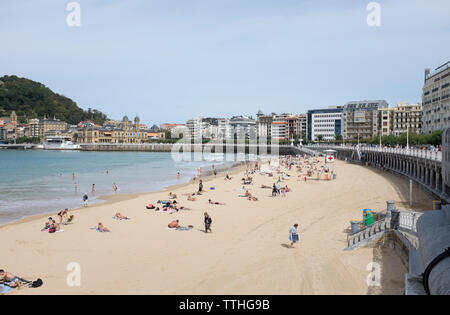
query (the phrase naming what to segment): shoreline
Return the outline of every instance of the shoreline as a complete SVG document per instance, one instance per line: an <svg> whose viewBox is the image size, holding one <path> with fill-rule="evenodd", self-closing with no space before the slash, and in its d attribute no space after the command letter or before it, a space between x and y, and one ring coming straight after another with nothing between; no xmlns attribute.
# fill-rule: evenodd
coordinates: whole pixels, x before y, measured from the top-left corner
<svg viewBox="0 0 450 315"><path fill-rule="evenodd" d="M101 206L109 206L120 202L133 200L143 196L151 196L151 195L170 191L186 187L193 183L198 182L191 179L184 183L179 183L167 186L162 189L152 191L132 193L99 195L95 200L101 200L86 207L82 206L75 208L69 208L69 212L85 210L97 208ZM32 215L10 222L4 224L0 224L0 230L9 226L16 225L41 220L45 220L50 216L57 213L53 212L49 212ZM229 166L223 164L215 166L217 170L217 175L224 173L228 170L230 174L235 174L241 171L244 162L236 162ZM203 182L207 182L214 177L212 170L207 170L202 178Z"/></svg>

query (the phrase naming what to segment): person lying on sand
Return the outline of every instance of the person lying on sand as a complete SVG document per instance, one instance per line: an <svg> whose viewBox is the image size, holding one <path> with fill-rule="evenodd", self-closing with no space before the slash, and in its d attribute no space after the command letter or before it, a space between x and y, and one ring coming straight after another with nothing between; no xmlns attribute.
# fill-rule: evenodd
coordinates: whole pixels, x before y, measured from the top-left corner
<svg viewBox="0 0 450 315"><path fill-rule="evenodd" d="M7 272L2 269L0 269L0 284L6 285L12 288L15 288L20 286L20 282L18 277L11 274L12 273Z"/></svg>
<svg viewBox="0 0 450 315"><path fill-rule="evenodd" d="M208 200L209 204L221 205L225 205L225 203L215 202L210 199Z"/></svg>
<svg viewBox="0 0 450 315"><path fill-rule="evenodd" d="M175 205L174 204L173 209L177 212L181 210L192 210L189 208L187 208L183 206L177 207L179 206Z"/></svg>
<svg viewBox="0 0 450 315"><path fill-rule="evenodd" d="M114 218L122 220L126 220L131 219L123 215L119 212L117 212L114 217Z"/></svg>
<svg viewBox="0 0 450 315"><path fill-rule="evenodd" d="M175 228L179 227L179 220L174 220L168 224L168 228Z"/></svg>
<svg viewBox="0 0 450 315"><path fill-rule="evenodd" d="M97 228L98 231L103 232L110 232L110 231L107 227L103 226L104 225L100 222L99 221Z"/></svg>
<svg viewBox="0 0 450 315"><path fill-rule="evenodd" d="M196 198L191 196L190 194L187 198L188 201L196 201Z"/></svg>
<svg viewBox="0 0 450 315"><path fill-rule="evenodd" d="M176 199L177 197L177 195L172 193L171 191L169 194L169 199Z"/></svg>
<svg viewBox="0 0 450 315"><path fill-rule="evenodd" d="M253 201L258 201L258 198L254 196L250 196L249 195L248 200Z"/></svg>
<svg viewBox="0 0 450 315"><path fill-rule="evenodd" d="M261 188L270 189L273 187L269 186L268 186L264 184L263 183L260 187Z"/></svg>

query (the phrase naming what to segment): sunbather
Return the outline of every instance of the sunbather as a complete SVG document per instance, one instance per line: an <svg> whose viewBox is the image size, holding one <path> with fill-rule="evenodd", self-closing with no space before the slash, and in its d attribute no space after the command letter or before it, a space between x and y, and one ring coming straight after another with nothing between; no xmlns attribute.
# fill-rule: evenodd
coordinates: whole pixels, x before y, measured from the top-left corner
<svg viewBox="0 0 450 315"><path fill-rule="evenodd" d="M169 229L170 228L175 228L179 227L179 220L175 220L171 222L168 224Z"/></svg>
<svg viewBox="0 0 450 315"><path fill-rule="evenodd" d="M119 212L117 212L114 217L115 219L126 220L131 219L123 215Z"/></svg>
<svg viewBox="0 0 450 315"><path fill-rule="evenodd" d="M225 205L225 203L217 202L215 202L210 199L208 200L209 204L221 205Z"/></svg>
<svg viewBox="0 0 450 315"><path fill-rule="evenodd" d="M0 269L0 284L6 285L12 288L15 288L20 286L20 282L18 277L13 275L12 274L7 272L2 269Z"/></svg>
<svg viewBox="0 0 450 315"><path fill-rule="evenodd" d="M104 227L102 223L100 222L99 221L97 228L98 231L101 232L110 232L110 230L108 228Z"/></svg>

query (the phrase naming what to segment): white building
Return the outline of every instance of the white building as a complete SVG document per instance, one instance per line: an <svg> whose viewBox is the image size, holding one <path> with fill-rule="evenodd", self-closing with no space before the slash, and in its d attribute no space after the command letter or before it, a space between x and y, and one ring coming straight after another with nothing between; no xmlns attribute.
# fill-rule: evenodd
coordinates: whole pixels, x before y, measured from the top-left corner
<svg viewBox="0 0 450 315"><path fill-rule="evenodd" d="M339 107L332 107L327 109L309 110L307 113L307 139L310 141L317 141L321 135L324 140L334 140L337 135L341 135L342 118L342 114L343 108L338 106Z"/></svg>
<svg viewBox="0 0 450 315"><path fill-rule="evenodd" d="M252 117L248 116L244 116L240 115L242 116L235 116L230 119L230 123L232 130L232 134L237 136L237 138L244 138L256 139L257 137L256 122Z"/></svg>

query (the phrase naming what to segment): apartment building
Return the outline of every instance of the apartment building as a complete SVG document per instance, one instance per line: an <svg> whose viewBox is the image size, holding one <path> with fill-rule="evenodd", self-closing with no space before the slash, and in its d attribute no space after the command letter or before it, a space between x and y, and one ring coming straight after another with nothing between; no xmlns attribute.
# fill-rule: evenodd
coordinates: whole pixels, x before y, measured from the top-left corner
<svg viewBox="0 0 450 315"><path fill-rule="evenodd" d="M343 106L342 121L343 138L346 140L361 139L375 136L379 134L379 122L378 117L380 109L388 109L389 107L388 103L384 100L377 100L375 101L357 101L349 102Z"/></svg>
<svg viewBox="0 0 450 315"><path fill-rule="evenodd" d="M401 102L395 107L390 110L391 116L391 133L397 136L408 131L419 134L422 133L422 104L409 104L406 102Z"/></svg>
<svg viewBox="0 0 450 315"><path fill-rule="evenodd" d="M450 61L432 71L426 68L425 73L422 98L423 114L423 125L422 123L423 133L430 133L437 130L443 130L450 127Z"/></svg>

